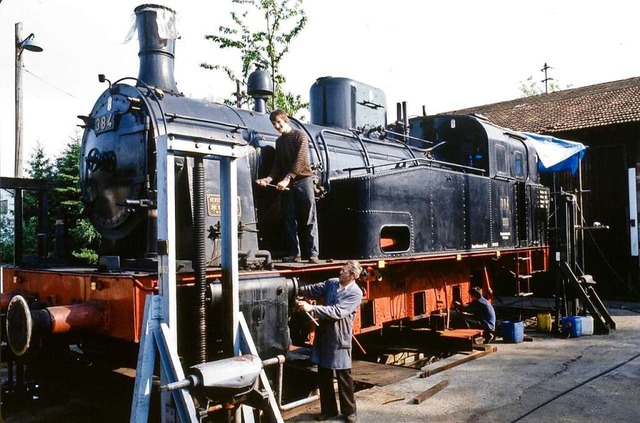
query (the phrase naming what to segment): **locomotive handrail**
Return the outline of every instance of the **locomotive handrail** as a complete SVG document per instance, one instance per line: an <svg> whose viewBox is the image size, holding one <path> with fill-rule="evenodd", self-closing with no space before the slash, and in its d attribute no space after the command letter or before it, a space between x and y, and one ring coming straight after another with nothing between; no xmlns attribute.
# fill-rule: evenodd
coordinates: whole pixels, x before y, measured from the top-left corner
<svg viewBox="0 0 640 423"><path fill-rule="evenodd" d="M289 117L289 119L297 124L299 128L301 128L307 135L318 158L319 162L319 169L321 173L324 169L324 163L320 154L320 152L316 142L312 135L305 125L304 125L297 119L293 117ZM325 152L326 150L326 144L325 146Z"/></svg>
<svg viewBox="0 0 640 423"><path fill-rule="evenodd" d="M320 132L320 136L325 146L325 150L327 157L327 176L329 172L328 148L327 150L326 145L326 141L324 137L325 133L339 136L347 138L354 138L355 134L355 139L359 142L362 148L362 153L363 153L366 166L362 168L371 168L370 162L370 158L362 140L357 134L358 133L353 132L350 134L328 129L322 129Z"/></svg>
<svg viewBox="0 0 640 423"><path fill-rule="evenodd" d="M385 132L411 139L425 143L432 144L435 142L427 140L421 138L415 137L386 129L385 128ZM393 139L394 140L400 142L402 142L401 141Z"/></svg>
<svg viewBox="0 0 640 423"><path fill-rule="evenodd" d="M162 115L162 121L164 126L165 134L166 134L168 130L167 125L166 119L164 117L165 112L164 111L159 97L155 90L143 81L137 78L133 77L124 77L114 82L113 86L123 81L130 79L143 86L147 89L150 94L152 94L159 108ZM146 95L136 86L132 87L137 90L143 98ZM155 111L151 110L151 111L156 119Z"/></svg>
<svg viewBox="0 0 640 423"><path fill-rule="evenodd" d="M367 170L371 169L373 171L370 173L375 173L375 168L379 167L392 166L396 166L411 162L417 163L418 166L425 166L435 164L450 166L456 168L458 168L464 171L469 170L479 174L484 174L486 171L483 169L462 165L430 159L424 158L415 158L411 159L406 159L388 163L386 163L370 166L355 167L342 169L343 171L348 172L351 178L351 171L362 170Z"/></svg>
<svg viewBox="0 0 640 423"><path fill-rule="evenodd" d="M494 179L503 181L508 182L516 182L519 180L513 177L500 175L494 175L493 178Z"/></svg>
<svg viewBox="0 0 640 423"><path fill-rule="evenodd" d="M247 126L238 124L233 124L215 120L194 117L190 116L182 115L175 113L165 113L164 115L171 119L182 119L195 122L206 123L214 124L226 127L233 128L237 132L241 130L247 130L248 128Z"/></svg>
<svg viewBox="0 0 640 423"><path fill-rule="evenodd" d="M424 143L428 143L433 144L433 143L434 142L421 139L422 138L413 137L407 134L403 134L393 131L386 129L383 131L396 135L401 136L405 138L416 140ZM409 153L412 157L416 158L416 156L412 148L405 142L403 142L394 138L391 138L390 140L402 145Z"/></svg>
<svg viewBox="0 0 640 423"><path fill-rule="evenodd" d="M359 142L362 148L362 150L365 156L365 161L368 166L371 162L371 160L365 145L362 139L356 130L352 129L349 130L354 134L356 138Z"/></svg>
<svg viewBox="0 0 640 423"><path fill-rule="evenodd" d="M325 170L324 179L322 184L324 187L327 193L331 192L329 183L330 165L327 143L324 134L325 130L321 130L319 134L318 134L322 143L324 148L325 160Z"/></svg>
<svg viewBox="0 0 640 423"><path fill-rule="evenodd" d="M402 145L404 149L406 149L413 158L417 158L413 150L407 143L394 138L389 139L389 140L394 142L394 143ZM428 142L432 143L433 142L423 140L418 138L409 136L410 135L405 135L389 130L384 129L386 133L387 132L404 137L422 141L424 142ZM418 165L418 163L415 164Z"/></svg>

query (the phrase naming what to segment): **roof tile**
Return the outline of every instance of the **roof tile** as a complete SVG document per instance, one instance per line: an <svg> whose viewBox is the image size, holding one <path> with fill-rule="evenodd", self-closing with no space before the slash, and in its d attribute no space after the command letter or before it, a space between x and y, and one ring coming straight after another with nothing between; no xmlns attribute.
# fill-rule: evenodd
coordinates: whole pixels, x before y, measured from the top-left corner
<svg viewBox="0 0 640 423"><path fill-rule="evenodd" d="M609 82L533 96L453 111L457 114L465 114L478 113L484 115L491 121L498 125L520 131L543 133L549 133L580 129L598 126L604 126L626 122L640 121L640 76L623 80Z"/></svg>

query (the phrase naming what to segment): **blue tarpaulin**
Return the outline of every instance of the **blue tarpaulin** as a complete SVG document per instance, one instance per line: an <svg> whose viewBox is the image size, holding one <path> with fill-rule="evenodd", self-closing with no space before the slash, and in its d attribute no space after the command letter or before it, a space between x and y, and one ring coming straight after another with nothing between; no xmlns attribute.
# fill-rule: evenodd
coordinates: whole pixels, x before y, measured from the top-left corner
<svg viewBox="0 0 640 423"><path fill-rule="evenodd" d="M539 157L538 164L539 173L547 173L570 169L574 175L577 171L580 161L583 157L587 147L582 143L560 139L551 136L529 133L523 133L533 144Z"/></svg>

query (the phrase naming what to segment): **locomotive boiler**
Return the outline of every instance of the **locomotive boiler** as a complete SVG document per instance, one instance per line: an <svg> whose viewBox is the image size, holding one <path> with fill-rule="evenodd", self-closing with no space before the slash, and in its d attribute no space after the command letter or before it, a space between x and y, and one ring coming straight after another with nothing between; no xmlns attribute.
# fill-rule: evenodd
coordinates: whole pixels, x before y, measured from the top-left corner
<svg viewBox="0 0 640 423"><path fill-rule="evenodd" d="M524 135L492 124L481 116L461 115L420 116L387 124L386 96L378 88L346 78L319 78L310 91L311 124L291 118L291 126L307 133L318 209L320 264L283 263L282 216L278 190L261 188L254 181L270 172L277 134L270 122L264 104L272 89L269 75L260 69L249 77L247 90L257 103L252 111L182 95L173 76L176 32L173 11L163 6L144 5L135 9L140 48L139 75L108 83L89 114L81 117L84 127L80 159L82 199L87 217L102 236L99 269L46 269L6 268L4 280L8 327L9 345L19 357L35 346L46 348L53 334L69 335L69 343L111 350L114 342L135 347L139 340L146 293L158 293L157 195L167 181L159 180L157 170L157 137L174 133L194 140L224 139L238 147L237 195L240 306L262 358L285 353L294 341L304 340L304 327L292 328L291 310L300 282L317 282L335 274L344 259L358 259L367 270L360 280L365 296L353 329L356 335L380 329L392 322L436 319L456 301L466 301L470 285L480 285L487 294L502 288L514 293L531 290L530 275L547 269L549 190L539 182L536 151ZM193 352L203 340L193 338L191 327L199 324L207 334L209 359L230 354L221 303L220 241L221 221L220 163L206 159L201 165L186 157L175 157L174 184L165 188L174 190L180 350L187 364L197 362ZM193 312L200 291L205 290L206 316ZM197 228L196 213L204 214L204 228ZM194 275L204 273L204 286L198 287ZM197 182L202 182L203 192L194 197Z"/></svg>

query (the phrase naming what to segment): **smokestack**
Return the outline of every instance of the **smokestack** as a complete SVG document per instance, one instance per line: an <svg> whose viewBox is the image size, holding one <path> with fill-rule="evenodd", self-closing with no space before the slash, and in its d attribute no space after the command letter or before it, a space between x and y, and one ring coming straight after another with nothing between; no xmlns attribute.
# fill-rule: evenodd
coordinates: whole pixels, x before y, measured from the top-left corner
<svg viewBox="0 0 640 423"><path fill-rule="evenodd" d="M174 63L175 41L178 36L176 26L176 12L165 6L150 4L144 4L135 8L136 20L140 49L138 56L140 60L139 79L150 86L159 88L166 92L179 93L174 77Z"/></svg>

